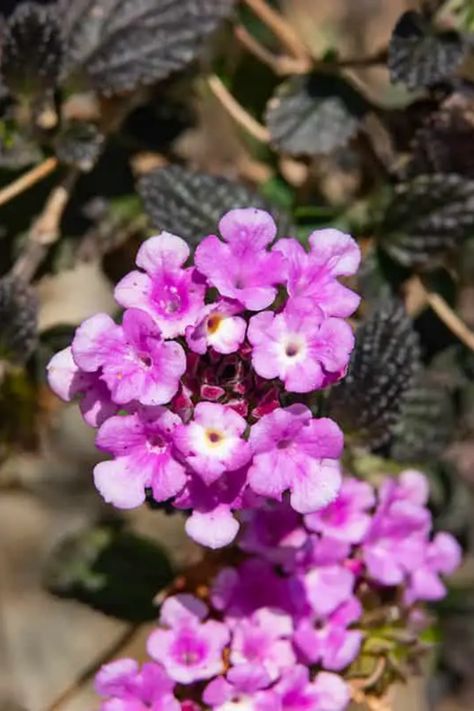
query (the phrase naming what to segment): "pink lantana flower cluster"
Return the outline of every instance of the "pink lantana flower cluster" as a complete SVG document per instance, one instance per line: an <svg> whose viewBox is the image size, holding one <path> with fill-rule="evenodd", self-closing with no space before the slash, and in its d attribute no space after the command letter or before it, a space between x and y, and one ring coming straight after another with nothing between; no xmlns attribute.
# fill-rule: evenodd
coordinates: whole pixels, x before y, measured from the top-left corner
<svg viewBox="0 0 474 711"><path fill-rule="evenodd" d="M98 464L94 471L95 485L106 501L122 509L141 505L147 497L190 511L186 526L188 534L203 545L216 548L232 542L240 526L232 512L252 508L254 496L279 501L287 491L293 511L310 515L336 498L341 482L339 459L343 445L342 432L332 420L314 418L304 396L343 377L355 339L346 319L357 308L360 298L338 280L356 271L361 257L356 243L347 235L331 228L312 233L307 252L296 239L276 239L277 228L270 214L256 209L236 209L226 214L219 223L220 235L203 238L191 260L189 247L182 238L165 232L144 242L136 258L137 269L125 276L116 287L115 299L125 310L120 324L104 313L88 318L77 330L71 346L54 356L49 365L49 381L54 391L66 401L79 397L84 420L97 429L97 446L111 458ZM287 393L293 393L290 406L285 401Z"/></svg>
<svg viewBox="0 0 474 711"><path fill-rule="evenodd" d="M246 556L238 565L224 568L215 576L205 602L189 592L171 596L162 604L157 628L150 635L147 646L151 660L141 668L131 659L116 660L102 668L96 679L97 692L103 697L102 711L144 711L148 709L171 711L341 711L349 706L350 688L345 679L346 669L363 654L365 640L370 637L370 617L390 601L385 626L395 625L402 644L411 629L416 639L419 628L422 601L443 598L445 591L441 576L451 573L460 563L461 551L454 538L445 532L432 533L432 523L427 504L427 481L418 471L407 470L397 479L387 479L377 491L367 483L344 477L340 497L317 513L302 516L283 503L270 503L264 500L246 516L246 523L237 542Z"/></svg>

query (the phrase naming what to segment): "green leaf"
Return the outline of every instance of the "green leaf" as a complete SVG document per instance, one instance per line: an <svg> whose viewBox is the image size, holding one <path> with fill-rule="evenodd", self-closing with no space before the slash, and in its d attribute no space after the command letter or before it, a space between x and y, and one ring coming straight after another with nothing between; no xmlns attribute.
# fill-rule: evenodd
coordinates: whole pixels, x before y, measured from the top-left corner
<svg viewBox="0 0 474 711"><path fill-rule="evenodd" d="M58 0L58 11L64 31L66 47L66 73L82 71L96 89L107 94L132 90L138 86L158 81L183 68L196 58L208 37L232 8L234 0L98 0Z"/></svg>
<svg viewBox="0 0 474 711"><path fill-rule="evenodd" d="M432 25L430 21L417 12L413 11L407 11L399 19L394 29L389 45L388 65L392 82L404 82L410 90L432 85L451 75L461 61L464 55L464 46L460 35L454 31L438 31Z"/></svg>
<svg viewBox="0 0 474 711"><path fill-rule="evenodd" d="M30 2L20 3L7 21L3 36L0 65L4 83L14 95L33 95L40 94L55 87L61 70L63 51L61 32L52 9Z"/></svg>
<svg viewBox="0 0 474 711"><path fill-rule="evenodd" d="M75 167L84 172L89 172L93 168L99 157L105 141L105 136L101 133L94 124L75 121L65 126L55 140L55 151L58 158L62 163Z"/></svg>
<svg viewBox="0 0 474 711"><path fill-rule="evenodd" d="M454 432L455 422L455 416L453 404L449 390L436 381L435 377L428 372L423 372L418 375L412 386L403 396L401 405L399 418L393 430L393 440L391 446L391 457L397 461L416 463L434 459L441 454L448 444Z"/></svg>
<svg viewBox="0 0 474 711"><path fill-rule="evenodd" d="M357 441L366 444L374 450L389 442L394 426L398 420L403 397L412 384L414 376L419 367L419 349L418 338L411 321L400 302L394 299L385 299L375 304L356 332L356 343L345 379L331 390L328 401L329 414Z"/></svg>
<svg viewBox="0 0 474 711"><path fill-rule="evenodd" d="M454 173L474 180L474 162L472 158L474 151L474 101L468 90L466 91L456 91L443 102L438 110L428 115L422 126L416 131L413 142L413 155L409 167L410 173L415 175L425 173Z"/></svg>
<svg viewBox="0 0 474 711"><path fill-rule="evenodd" d="M313 73L292 77L279 86L275 94L267 105L266 122L273 143L278 149L293 155L309 155L328 154L336 148L345 145L355 134L369 107L367 101L346 81L340 77L322 73Z"/></svg>
<svg viewBox="0 0 474 711"><path fill-rule="evenodd" d="M26 362L34 350L37 344L37 319L38 303L35 291L29 285L14 277L7 275L0 279L0 356L21 364Z"/></svg>
<svg viewBox="0 0 474 711"><path fill-rule="evenodd" d="M288 217L284 211L273 207L257 192L238 182L222 177L188 170L176 165L157 169L139 180L138 191L143 200L146 212L150 215L154 228L168 231L180 236L192 244L196 244L204 237L216 231L219 220L227 211L234 208L255 207L269 210L273 214L282 233L287 230L289 223Z"/></svg>
<svg viewBox="0 0 474 711"><path fill-rule="evenodd" d="M465 238L474 233L474 181L452 174L435 174L433 175L422 175L398 185L386 212L381 229L380 244L392 258L405 266L420 269L431 269L442 264L445 256L459 247Z"/></svg>
<svg viewBox="0 0 474 711"><path fill-rule="evenodd" d="M45 570L44 581L47 588L59 597L73 598L115 617L132 621L141 622L155 619L157 612L153 601L156 594L172 581L173 575L171 564L162 549L151 540L112 526L98 526L92 529L81 532L63 540L53 552Z"/></svg>

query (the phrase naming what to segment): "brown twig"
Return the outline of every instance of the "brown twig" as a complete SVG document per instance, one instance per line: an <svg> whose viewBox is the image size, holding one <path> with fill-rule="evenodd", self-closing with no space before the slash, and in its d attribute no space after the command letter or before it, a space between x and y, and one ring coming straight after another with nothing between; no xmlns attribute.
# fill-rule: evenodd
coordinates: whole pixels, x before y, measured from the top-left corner
<svg viewBox="0 0 474 711"><path fill-rule="evenodd" d="M352 687L361 690L367 690L374 686L380 679L386 668L386 658L382 655L376 659L373 670L369 675L365 677L355 678L351 681Z"/></svg>
<svg viewBox="0 0 474 711"><path fill-rule="evenodd" d="M251 135L259 141L265 143L269 142L269 134L268 130L246 111L225 86L217 75L210 75L207 80L208 85L213 94L221 104L237 123L241 126Z"/></svg>
<svg viewBox="0 0 474 711"><path fill-rule="evenodd" d="M306 63L308 69L310 65L310 57L300 38L285 18L263 0L245 0L246 3L259 18L267 25L282 44L296 59Z"/></svg>
<svg viewBox="0 0 474 711"><path fill-rule="evenodd" d="M236 37L245 48L260 61L271 69L275 74L284 76L294 74L303 73L308 70L308 62L286 55L276 55L264 46L242 25L237 25L234 29L234 33Z"/></svg>
<svg viewBox="0 0 474 711"><path fill-rule="evenodd" d="M430 290L420 278L420 284L425 296L427 302L440 319L451 331L455 336L469 348L474 351L474 333L452 309L444 299L437 293Z"/></svg>
<svg viewBox="0 0 474 711"><path fill-rule="evenodd" d="M82 688L87 683L93 678L100 667L108 662L120 653L123 648L131 642L141 627L141 624L129 624L116 640L79 675L51 704L46 707L45 711L58 711L64 707Z"/></svg>
<svg viewBox="0 0 474 711"><path fill-rule="evenodd" d="M51 244L57 241L60 235L60 223L65 209L78 176L77 169L72 169L67 174L63 181L53 189L42 212L32 225L25 248L12 268L12 273L23 280L30 281L47 252Z"/></svg>
<svg viewBox="0 0 474 711"><path fill-rule="evenodd" d="M46 177L54 171L58 165L58 160L54 157L50 157L24 174L4 188L0 190L0 206L6 203L31 187Z"/></svg>
<svg viewBox="0 0 474 711"><path fill-rule="evenodd" d="M344 57L319 61L315 63L315 68L339 69L354 68L366 68L381 65L386 63L388 55L387 49L381 49L373 54L359 57Z"/></svg>
<svg viewBox="0 0 474 711"><path fill-rule="evenodd" d="M361 690L355 687L351 687L351 695L353 700L356 704L364 706L369 711L390 711L391 705L387 698L380 698L368 695Z"/></svg>

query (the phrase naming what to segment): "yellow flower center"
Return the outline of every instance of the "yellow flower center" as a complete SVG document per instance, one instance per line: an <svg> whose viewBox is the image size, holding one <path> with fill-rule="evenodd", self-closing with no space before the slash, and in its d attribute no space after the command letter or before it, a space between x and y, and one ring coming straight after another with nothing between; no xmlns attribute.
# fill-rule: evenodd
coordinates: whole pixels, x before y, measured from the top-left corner
<svg viewBox="0 0 474 711"><path fill-rule="evenodd" d="M207 429L205 433L208 441L212 446L216 446L220 444L224 438L221 432L218 431L214 429Z"/></svg>
<svg viewBox="0 0 474 711"><path fill-rule="evenodd" d="M217 331L223 318L221 315L216 313L210 316L207 322L207 329L208 333L212 335L213 334Z"/></svg>

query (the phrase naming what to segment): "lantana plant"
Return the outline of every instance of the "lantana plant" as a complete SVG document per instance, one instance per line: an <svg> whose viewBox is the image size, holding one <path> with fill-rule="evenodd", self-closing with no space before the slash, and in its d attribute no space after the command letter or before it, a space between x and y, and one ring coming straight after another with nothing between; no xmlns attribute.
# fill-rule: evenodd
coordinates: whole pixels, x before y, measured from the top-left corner
<svg viewBox="0 0 474 711"><path fill-rule="evenodd" d="M373 684L391 682L394 659L415 654L417 634L426 623L421 602L443 598L446 590L440 576L454 571L460 560L460 547L448 533L431 534L427 481L419 472L407 470L397 480L388 478L377 488L342 473L343 434L335 421L317 415L317 392L344 378L355 339L348 319L359 306L359 297L338 279L356 273L360 251L352 237L331 228L311 233L308 250L293 238L276 239L278 229L269 213L253 208L232 210L221 218L218 235L203 237L193 256L183 238L164 232L143 242L136 259L137 269L124 277L115 288L115 299L124 310L120 324L104 313L88 318L77 330L71 346L55 355L48 366L52 389L67 402L77 396L86 422L97 429L97 447L109 456L94 469L95 486L106 501L120 509L133 509L150 499L186 513L186 534L205 547L217 549L233 543L232 554L210 578L165 595L158 612L158 625L148 638L149 661L141 667L132 659L117 660L101 668L95 683L105 711L190 711L213 708L222 711L341 711L348 706L358 665L374 655L374 636L386 640L379 653L384 662Z"/></svg>

